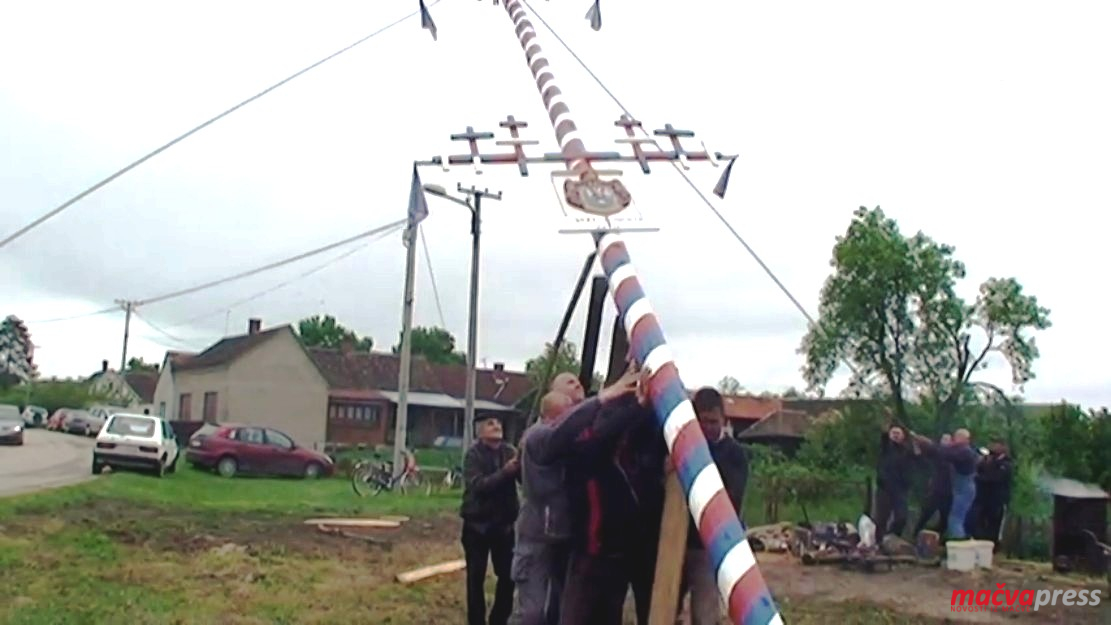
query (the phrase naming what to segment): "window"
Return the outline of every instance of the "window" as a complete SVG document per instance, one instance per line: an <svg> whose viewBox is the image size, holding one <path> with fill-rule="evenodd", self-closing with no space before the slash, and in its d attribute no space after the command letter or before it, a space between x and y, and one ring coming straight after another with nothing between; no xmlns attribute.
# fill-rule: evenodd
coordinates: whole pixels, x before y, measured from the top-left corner
<svg viewBox="0 0 1111 625"><path fill-rule="evenodd" d="M295 446L292 440L284 434L275 430L266 430L267 443L280 448L290 449Z"/></svg>
<svg viewBox="0 0 1111 625"><path fill-rule="evenodd" d="M242 428L237 430L236 430L234 438L238 441L251 444L265 444L265 437L263 431L258 428Z"/></svg>
<svg viewBox="0 0 1111 625"><path fill-rule="evenodd" d="M166 402L160 402L159 409L159 416L165 418L166 416Z"/></svg>
<svg viewBox="0 0 1111 625"><path fill-rule="evenodd" d="M120 416L116 416L112 418L107 430L109 433L120 435L151 437L155 436L155 420L138 417Z"/></svg>
<svg viewBox="0 0 1111 625"><path fill-rule="evenodd" d="M179 407L178 414L179 420L187 421L191 420L191 411L192 401L190 393L182 393L179 397Z"/></svg>
<svg viewBox="0 0 1111 625"><path fill-rule="evenodd" d="M345 420L354 421L371 425L378 425L380 407L377 405L332 403L329 407L328 417L335 420Z"/></svg>
<svg viewBox="0 0 1111 625"><path fill-rule="evenodd" d="M218 393L214 392L205 392L203 399L203 420L207 422L215 422L217 414Z"/></svg>

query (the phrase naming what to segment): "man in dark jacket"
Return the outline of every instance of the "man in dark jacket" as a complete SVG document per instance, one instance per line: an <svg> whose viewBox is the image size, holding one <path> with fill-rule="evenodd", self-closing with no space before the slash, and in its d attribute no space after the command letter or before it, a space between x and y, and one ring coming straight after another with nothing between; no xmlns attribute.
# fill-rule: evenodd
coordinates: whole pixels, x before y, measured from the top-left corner
<svg viewBox="0 0 1111 625"><path fill-rule="evenodd" d="M487 417L477 424L477 439L465 456L463 470L465 483L461 511L463 522L462 542L466 563L467 625L506 625L512 608L514 585L510 575L514 544L514 526L518 513L518 502L516 484L519 474L519 463L516 450L503 442L502 424L496 417ZM492 563L497 579L494 602L487 621L484 589L488 558Z"/></svg>
<svg viewBox="0 0 1111 625"><path fill-rule="evenodd" d="M945 535L947 520L952 500L952 489L950 475L952 470L949 463L935 454L928 458L932 468L932 474L930 479L928 493L914 531L915 537L924 530L935 513L939 515L939 525L938 534ZM951 443L951 434L943 434L940 438L939 443L943 448Z"/></svg>
<svg viewBox="0 0 1111 625"><path fill-rule="evenodd" d="M559 604L566 572L571 523L565 476L567 462L573 462L582 451L585 439L580 440L585 430L596 425L600 407L635 391L636 375L632 372L590 400L584 400L581 385L567 381L571 374L562 374L553 381L550 392L541 400L541 421L526 430L521 442L523 506L517 524L517 538L512 572L517 591L515 607L511 621L515 625L560 625Z"/></svg>
<svg viewBox="0 0 1111 625"><path fill-rule="evenodd" d="M700 425L709 447L711 456L721 475L724 487L735 510L740 518L749 472L749 460L743 447L733 438L722 434L725 421L723 399L719 392L712 388L703 388L695 393L692 402ZM715 573L711 561L692 517L688 532L687 545L680 594L680 607L684 596L690 591L690 605L691 625L719 625L722 614L722 606Z"/></svg>
<svg viewBox="0 0 1111 625"><path fill-rule="evenodd" d="M653 495L651 484L658 483L662 489L662 463L647 462L645 456L659 453L659 447L643 445L642 438L662 441L647 394L647 378L643 376L634 398L628 395L602 407L596 424L584 432L579 441L583 451L575 463L568 465L567 480L572 513L571 553L561 609L563 625L620 625L624 601L631 583L638 601L638 619L641 611L646 619L651 591L651 579L645 561L656 548L647 544L660 519L645 518L659 514L655 500L663 497ZM652 463L660 466L659 475L649 475Z"/></svg>
<svg viewBox="0 0 1111 625"><path fill-rule="evenodd" d="M977 511L973 534L977 539L999 542L1001 528L1006 508L1009 504L1014 470L1013 462L1009 455L1007 447L1002 442L996 441L989 445L989 455L981 461L977 469L976 486L976 503L975 507Z"/></svg>
<svg viewBox="0 0 1111 625"><path fill-rule="evenodd" d="M908 512L908 498L915 461L914 452L907 439L906 432L901 426L892 425L882 437L880 460L877 469L877 489L875 497L874 521L876 525L878 543L887 534L901 536L906 524Z"/></svg>

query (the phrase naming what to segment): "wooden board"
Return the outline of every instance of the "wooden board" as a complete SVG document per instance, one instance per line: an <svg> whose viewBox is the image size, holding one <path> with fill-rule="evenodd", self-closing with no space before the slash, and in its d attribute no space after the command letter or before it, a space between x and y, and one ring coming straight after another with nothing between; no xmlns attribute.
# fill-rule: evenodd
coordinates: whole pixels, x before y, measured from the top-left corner
<svg viewBox="0 0 1111 625"><path fill-rule="evenodd" d="M316 518L303 521L308 525L318 525L352 527L389 528L399 528L402 523L396 520L377 519L343 518Z"/></svg>
<svg viewBox="0 0 1111 625"><path fill-rule="evenodd" d="M665 499L658 550L652 599L649 617L649 625L674 625L681 598L679 594L685 559L690 516L683 490L674 471L670 469L665 484Z"/></svg>
<svg viewBox="0 0 1111 625"><path fill-rule="evenodd" d="M423 567L413 570L401 573L396 576L396 580L401 583L406 584L417 582L430 577L451 573L462 570L466 568L465 560L461 559Z"/></svg>

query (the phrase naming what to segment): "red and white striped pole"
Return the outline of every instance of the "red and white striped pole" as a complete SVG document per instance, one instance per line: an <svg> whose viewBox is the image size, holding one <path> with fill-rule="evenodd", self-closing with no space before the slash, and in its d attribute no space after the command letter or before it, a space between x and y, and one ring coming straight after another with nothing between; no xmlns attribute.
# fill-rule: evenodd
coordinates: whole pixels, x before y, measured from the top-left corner
<svg viewBox="0 0 1111 625"><path fill-rule="evenodd" d="M569 107L563 99L561 90L557 87L547 59L537 41L535 28L527 18L525 10L519 0L506 0L504 4L507 12L512 20L522 48L554 130L561 152L566 160L569 169L583 179L593 174L593 169L589 162L583 157L587 152L585 145L579 136L577 126L571 118Z"/></svg>

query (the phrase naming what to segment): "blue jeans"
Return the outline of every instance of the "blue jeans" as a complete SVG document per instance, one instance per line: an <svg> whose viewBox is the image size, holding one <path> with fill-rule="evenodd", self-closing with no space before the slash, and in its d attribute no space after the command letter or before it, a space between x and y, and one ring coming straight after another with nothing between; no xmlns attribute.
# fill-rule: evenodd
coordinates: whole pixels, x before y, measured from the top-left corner
<svg viewBox="0 0 1111 625"><path fill-rule="evenodd" d="M967 475L953 474L952 481L953 500L950 509L947 525L948 539L963 540L969 537L966 528L966 518L975 498L976 488L974 474Z"/></svg>

